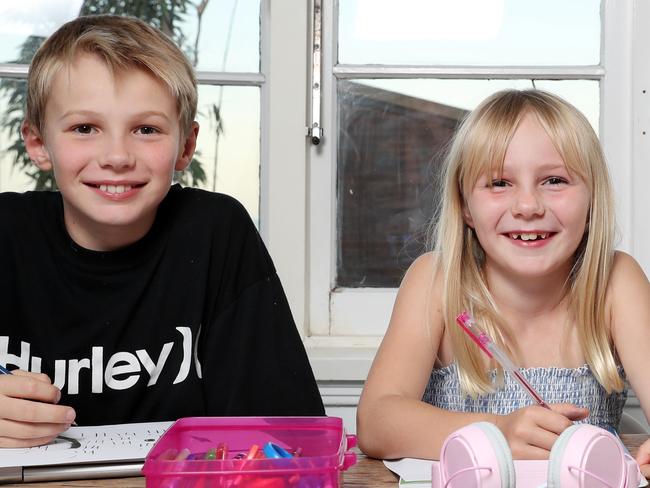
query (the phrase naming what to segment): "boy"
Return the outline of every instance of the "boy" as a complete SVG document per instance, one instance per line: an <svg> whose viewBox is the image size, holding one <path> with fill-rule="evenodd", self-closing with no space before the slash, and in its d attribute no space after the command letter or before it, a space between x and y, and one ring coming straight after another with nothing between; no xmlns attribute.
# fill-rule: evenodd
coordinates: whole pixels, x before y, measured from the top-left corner
<svg viewBox="0 0 650 488"><path fill-rule="evenodd" d="M27 117L21 130L29 156L41 170L53 170L60 192L0 193L0 308L4 316L0 328L0 363L17 368L12 375L0 375L0 446L11 447L45 444L75 421L80 425L166 420L195 415L323 415L323 406L307 358L269 255L245 210L232 197L171 185L173 172L185 169L192 159L198 133L196 84L192 68L178 48L160 32L136 19L114 16L81 17L64 25L43 44L32 61L28 79Z"/></svg>

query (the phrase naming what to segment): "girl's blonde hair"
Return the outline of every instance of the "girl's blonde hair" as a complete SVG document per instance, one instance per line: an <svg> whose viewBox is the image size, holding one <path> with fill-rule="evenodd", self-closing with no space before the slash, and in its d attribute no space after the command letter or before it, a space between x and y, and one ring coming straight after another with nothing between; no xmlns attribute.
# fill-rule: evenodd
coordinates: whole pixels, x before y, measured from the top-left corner
<svg viewBox="0 0 650 488"><path fill-rule="evenodd" d="M507 325L503 321L487 286L483 270L484 252L473 231L463 220L464 198L482 175L501 174L507 146L524 115L530 113L535 115L553 142L569 171L584 180L590 192L590 205L585 235L575 254L575 261L567 282L568 307L571 320L577 324L579 341L586 360L600 384L609 392L622 389L624 385L619 374L605 317L606 290L612 262L615 225L611 185L604 156L598 139L587 119L574 107L555 95L537 90L506 90L494 94L481 103L462 123L453 140L446 162L445 183L435 233L435 246L443 279L443 312L459 369L461 388L472 397L492 390L480 351L455 324L455 318L462 310L469 310L490 335L505 348L512 338Z"/></svg>

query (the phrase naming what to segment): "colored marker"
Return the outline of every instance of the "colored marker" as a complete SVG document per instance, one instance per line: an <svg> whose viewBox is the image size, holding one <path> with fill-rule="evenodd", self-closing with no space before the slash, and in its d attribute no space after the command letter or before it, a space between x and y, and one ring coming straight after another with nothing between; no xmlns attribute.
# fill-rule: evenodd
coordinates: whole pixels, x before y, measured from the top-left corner
<svg viewBox="0 0 650 488"><path fill-rule="evenodd" d="M269 442L264 445L263 451L266 457L271 459L276 458L290 458L294 457L287 451L283 448L273 443Z"/></svg>
<svg viewBox="0 0 650 488"><path fill-rule="evenodd" d="M216 459L220 460L224 460L227 458L228 450L227 444L223 443L219 443L217 447L215 455L216 455Z"/></svg>

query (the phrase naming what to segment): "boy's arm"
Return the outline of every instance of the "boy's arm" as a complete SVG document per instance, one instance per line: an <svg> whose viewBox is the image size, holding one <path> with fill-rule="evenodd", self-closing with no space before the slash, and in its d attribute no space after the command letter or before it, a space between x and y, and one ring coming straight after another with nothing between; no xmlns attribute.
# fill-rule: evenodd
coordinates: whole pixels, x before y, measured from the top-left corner
<svg viewBox="0 0 650 488"><path fill-rule="evenodd" d="M234 303L219 314L209 328L201 346L204 352L203 379L207 412L212 415L252 415L259 416L324 415L324 409L318 389L300 337L296 328L278 277L273 273L246 288Z"/></svg>
<svg viewBox="0 0 650 488"><path fill-rule="evenodd" d="M46 375L26 372L17 370L9 374L0 375L0 447L28 447L46 444L55 438L59 434L69 428L75 417L75 411L70 407L55 404L60 400L60 391L50 381Z"/></svg>
<svg viewBox="0 0 650 488"><path fill-rule="evenodd" d="M221 208L217 217L222 224L215 230L210 276L211 284L208 292L215 294L206 298L206 306L209 310L204 320L198 349L203 375L203 386L207 415L324 415L324 410L318 389L301 339L296 328L287 300L269 254L246 210L237 202L230 200L226 208Z"/></svg>
<svg viewBox="0 0 650 488"><path fill-rule="evenodd" d="M619 358L624 369L626 376L640 403L646 418L650 422L650 384L647 377L650 366L650 284L643 270L631 256L618 251L615 256L608 288L608 302L610 310L612 338ZM646 476L650 475L650 442L646 442L638 451L637 460Z"/></svg>

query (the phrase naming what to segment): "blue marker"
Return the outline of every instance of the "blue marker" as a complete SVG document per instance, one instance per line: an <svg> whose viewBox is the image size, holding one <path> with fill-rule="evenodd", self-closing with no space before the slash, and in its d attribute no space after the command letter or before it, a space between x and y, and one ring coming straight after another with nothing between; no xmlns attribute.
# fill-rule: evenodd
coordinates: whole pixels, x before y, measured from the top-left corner
<svg viewBox="0 0 650 488"><path fill-rule="evenodd" d="M288 452L284 449L276 444L269 442L264 446L263 451L267 458L292 458L293 456Z"/></svg>

